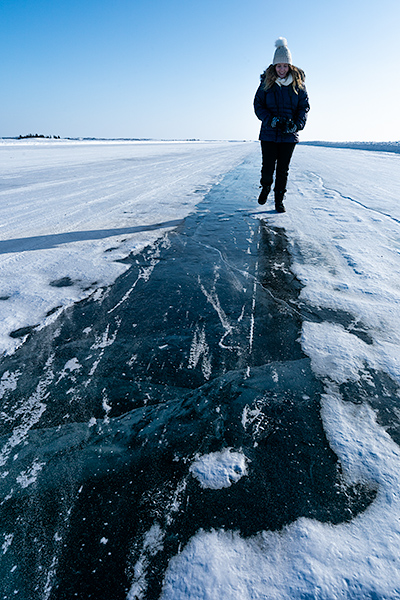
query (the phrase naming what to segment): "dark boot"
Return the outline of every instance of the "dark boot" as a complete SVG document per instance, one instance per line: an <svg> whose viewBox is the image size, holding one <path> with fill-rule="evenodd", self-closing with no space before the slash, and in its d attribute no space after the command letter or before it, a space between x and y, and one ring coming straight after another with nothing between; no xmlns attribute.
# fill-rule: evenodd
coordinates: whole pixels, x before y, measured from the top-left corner
<svg viewBox="0 0 400 600"><path fill-rule="evenodd" d="M275 192L275 208L278 213L282 213L286 212L283 204L284 194L286 192Z"/></svg>
<svg viewBox="0 0 400 600"><path fill-rule="evenodd" d="M270 191L270 186L263 186L258 199L258 203L261 205L263 205L266 203L268 195Z"/></svg>

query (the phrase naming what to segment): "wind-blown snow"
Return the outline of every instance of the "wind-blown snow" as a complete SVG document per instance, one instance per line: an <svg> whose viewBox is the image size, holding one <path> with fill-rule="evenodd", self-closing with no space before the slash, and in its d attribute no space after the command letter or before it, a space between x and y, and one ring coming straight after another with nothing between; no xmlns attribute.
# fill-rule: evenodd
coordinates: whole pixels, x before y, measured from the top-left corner
<svg viewBox="0 0 400 600"><path fill-rule="evenodd" d="M235 452L230 448L226 448L225 450L208 454L197 458L193 463L189 469L192 474L199 482L203 488L214 489L220 489L229 487L238 481L247 474L247 458L242 452Z"/></svg>
<svg viewBox="0 0 400 600"><path fill-rule="evenodd" d="M163 534L160 526L156 523L150 529L145 536L142 551L138 560L134 567L134 580L127 596L127 600L141 600L147 587L146 576L146 571L148 567L148 557L157 554L163 545Z"/></svg>
<svg viewBox="0 0 400 600"><path fill-rule="evenodd" d="M287 201L288 211L281 222L293 243L294 271L305 285L301 296L314 306L347 312L355 317L348 333L326 322L319 324L305 323L303 330L303 348L312 359L319 374L329 375L336 381L353 379L363 360L373 368L384 370L400 384L400 155L346 150L305 148L299 147L294 165L290 196ZM359 329L367 331L372 343L361 343L355 334ZM330 363L322 357L328 354Z"/></svg>
<svg viewBox="0 0 400 600"><path fill-rule="evenodd" d="M187 216L206 193L229 170L239 163L250 151L252 144L221 142L124 142L22 141L0 140L0 172L1 176L0 199L0 352L12 352L23 337L24 328L43 324L50 312L59 310L89 295L97 288L111 284L127 267L119 261L132 252L138 252ZM12 339L9 334L17 331Z"/></svg>

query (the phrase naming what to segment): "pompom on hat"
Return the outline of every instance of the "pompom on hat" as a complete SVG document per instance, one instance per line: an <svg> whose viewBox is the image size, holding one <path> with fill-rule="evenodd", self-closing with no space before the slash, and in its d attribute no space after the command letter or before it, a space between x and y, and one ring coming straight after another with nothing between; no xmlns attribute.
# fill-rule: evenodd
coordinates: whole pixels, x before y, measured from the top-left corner
<svg viewBox="0 0 400 600"><path fill-rule="evenodd" d="M287 45L287 40L281 36L275 43L276 48L275 53L273 59L273 66L280 63L284 63L292 65L292 57L289 49Z"/></svg>

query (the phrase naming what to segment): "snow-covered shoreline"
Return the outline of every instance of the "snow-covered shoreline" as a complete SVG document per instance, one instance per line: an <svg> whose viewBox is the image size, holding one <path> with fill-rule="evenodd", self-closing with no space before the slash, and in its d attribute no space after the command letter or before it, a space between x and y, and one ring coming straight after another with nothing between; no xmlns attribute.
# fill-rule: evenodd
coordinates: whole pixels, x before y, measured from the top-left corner
<svg viewBox="0 0 400 600"><path fill-rule="evenodd" d="M233 144L254 142L254 140L208 140L194 139L190 140L180 139L152 139L94 138L76 138L36 137L11 138L0 138L0 146L41 146L48 145L52 147L57 146L73 146L78 144L83 146L98 145L102 146L115 145L165 145L187 144L194 145L205 145L233 143Z"/></svg>

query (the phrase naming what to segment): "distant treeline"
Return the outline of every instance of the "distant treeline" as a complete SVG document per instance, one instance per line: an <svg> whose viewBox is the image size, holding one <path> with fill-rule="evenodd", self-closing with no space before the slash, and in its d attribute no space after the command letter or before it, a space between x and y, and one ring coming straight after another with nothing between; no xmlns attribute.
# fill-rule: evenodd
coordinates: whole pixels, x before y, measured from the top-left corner
<svg viewBox="0 0 400 600"><path fill-rule="evenodd" d="M325 147L342 148L365 150L375 151L388 152L400 153L400 141L388 142L336 142L314 141L307 141L299 143L302 145L321 146Z"/></svg>
<svg viewBox="0 0 400 600"><path fill-rule="evenodd" d="M16 139L25 139L34 138L53 139L61 139L60 136L46 136L42 134L36 134L38 133L35 134L21 135Z"/></svg>

